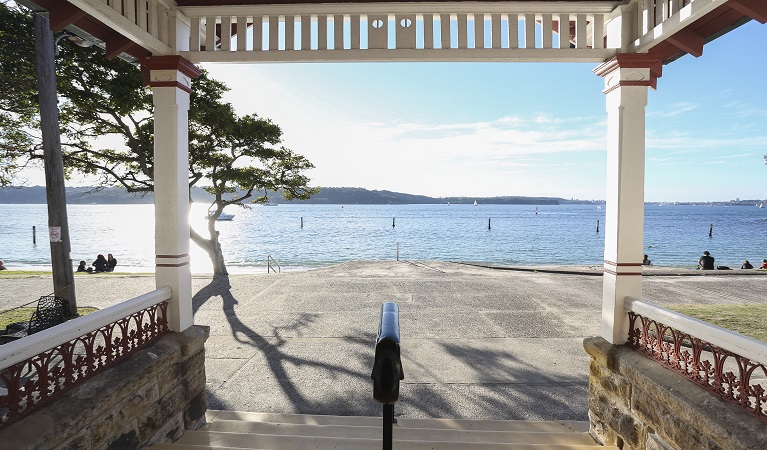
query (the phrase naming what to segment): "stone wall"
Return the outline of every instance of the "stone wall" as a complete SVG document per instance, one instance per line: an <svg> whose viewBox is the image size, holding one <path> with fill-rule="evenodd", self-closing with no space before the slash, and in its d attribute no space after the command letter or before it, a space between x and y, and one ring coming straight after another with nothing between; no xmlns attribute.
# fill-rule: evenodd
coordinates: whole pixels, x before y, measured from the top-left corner
<svg viewBox="0 0 767 450"><path fill-rule="evenodd" d="M590 356L589 407L590 431L594 438L605 445L614 445L625 450L705 450L724 449L728 450L767 449L767 424L745 411L724 401L672 371L627 346L614 346L601 338L586 338L583 345Z"/></svg>
<svg viewBox="0 0 767 450"><path fill-rule="evenodd" d="M171 442L180 437L186 429L195 429L202 425L207 407L205 391L204 344L209 334L208 327L194 326L181 333L171 333L152 345L68 392L48 405L0 431L0 447L5 449L66 450L124 450L141 448L160 442Z"/></svg>

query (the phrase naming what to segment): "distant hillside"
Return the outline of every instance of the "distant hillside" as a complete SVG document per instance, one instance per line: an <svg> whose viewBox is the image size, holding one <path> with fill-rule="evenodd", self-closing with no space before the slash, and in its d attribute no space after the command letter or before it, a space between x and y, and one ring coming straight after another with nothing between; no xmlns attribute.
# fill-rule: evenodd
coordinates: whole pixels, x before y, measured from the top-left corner
<svg viewBox="0 0 767 450"><path fill-rule="evenodd" d="M475 201L481 204L512 204L553 205L569 203L591 203L586 201L547 197L504 196L500 197L450 197L438 198L380 190L369 190L361 188L337 187L326 187L309 200L301 201L297 200L289 201L285 200L281 192L269 193L270 201L277 203L338 204L446 204L469 204ZM153 192L144 195L127 193L124 189L108 188L97 190L92 187L73 187L66 189L68 204L148 204L154 201ZM0 189L0 204L46 204L45 188L40 186ZM210 202L213 198L200 188L193 188L192 193L193 200L199 202Z"/></svg>

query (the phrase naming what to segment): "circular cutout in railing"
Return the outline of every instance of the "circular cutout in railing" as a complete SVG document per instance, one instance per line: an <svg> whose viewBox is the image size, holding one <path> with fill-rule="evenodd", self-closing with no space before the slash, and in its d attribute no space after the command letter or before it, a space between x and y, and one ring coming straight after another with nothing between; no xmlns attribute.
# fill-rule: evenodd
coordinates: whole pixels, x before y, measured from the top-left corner
<svg viewBox="0 0 767 450"><path fill-rule="evenodd" d="M378 19L371 21L371 26L376 29L384 28L383 27L383 21L379 19Z"/></svg>
<svg viewBox="0 0 767 450"><path fill-rule="evenodd" d="M406 28L407 28L411 27L412 23L411 19L405 18L406 19L402 19L400 23L401 27Z"/></svg>

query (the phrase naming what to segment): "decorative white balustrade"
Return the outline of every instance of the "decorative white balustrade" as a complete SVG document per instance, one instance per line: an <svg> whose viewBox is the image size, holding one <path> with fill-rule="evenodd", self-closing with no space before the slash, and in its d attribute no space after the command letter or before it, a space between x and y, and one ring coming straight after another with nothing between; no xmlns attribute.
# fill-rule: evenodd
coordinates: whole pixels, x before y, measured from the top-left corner
<svg viewBox="0 0 767 450"><path fill-rule="evenodd" d="M159 40L163 42L168 42L168 28L169 24L168 19L168 11L172 2L168 2L161 0L99 0L103 3L106 4L129 21Z"/></svg>
<svg viewBox="0 0 767 450"><path fill-rule="evenodd" d="M508 11L512 6L500 4L428 4L396 4L274 5L256 7L178 8L190 21L190 51L182 54L194 62L213 61L231 62L306 61L481 60L513 60L602 61L616 51L605 48L605 18L610 9L591 11L581 8L571 12L538 12L531 10Z"/></svg>

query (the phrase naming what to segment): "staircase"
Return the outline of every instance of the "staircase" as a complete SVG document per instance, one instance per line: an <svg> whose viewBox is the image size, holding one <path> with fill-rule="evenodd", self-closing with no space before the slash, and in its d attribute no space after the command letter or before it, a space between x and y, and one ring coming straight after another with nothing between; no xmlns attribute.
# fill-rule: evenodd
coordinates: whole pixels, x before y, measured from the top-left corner
<svg viewBox="0 0 767 450"><path fill-rule="evenodd" d="M187 431L179 441L173 444L156 444L149 450L224 450L247 449L300 450L380 450L382 446L382 418L372 417L271 414L224 411L207 411L208 424L199 431ZM588 435L588 422L556 421L543 422L529 421L497 421L400 418L393 431L395 449L408 450L592 450L599 448L617 450L617 447L601 447Z"/></svg>

